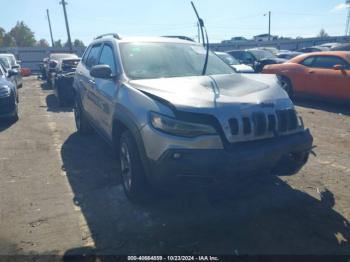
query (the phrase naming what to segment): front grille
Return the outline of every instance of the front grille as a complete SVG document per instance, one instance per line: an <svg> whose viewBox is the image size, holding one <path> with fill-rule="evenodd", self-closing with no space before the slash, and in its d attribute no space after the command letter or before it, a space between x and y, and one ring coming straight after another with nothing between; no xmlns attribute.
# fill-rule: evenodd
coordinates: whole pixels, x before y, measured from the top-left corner
<svg viewBox="0 0 350 262"><path fill-rule="evenodd" d="M291 109L287 109L285 110L279 110L277 111L278 123L279 121L278 131L283 133L284 132L290 131L296 129L298 125L297 115L296 114L295 110Z"/></svg>
<svg viewBox="0 0 350 262"><path fill-rule="evenodd" d="M267 121L265 113L261 112L257 113L254 113L253 116L254 130L254 134L257 136L261 136L265 134L267 130Z"/></svg>
<svg viewBox="0 0 350 262"><path fill-rule="evenodd" d="M261 137L265 135L271 134L281 134L289 132L298 129L298 120L297 115L294 109L284 109L282 110L276 110L275 112L271 112L267 114L264 112L254 112L248 117L243 117L240 122L238 118L229 118L229 123L231 135L235 136L241 134L244 136L250 136Z"/></svg>
<svg viewBox="0 0 350 262"><path fill-rule="evenodd" d="M237 119L235 118L233 118L229 120L229 123L232 136L233 135L237 135L239 131L239 124Z"/></svg>
<svg viewBox="0 0 350 262"><path fill-rule="evenodd" d="M241 120L243 120L243 132L245 135L249 135L251 132L251 123L249 118L247 117L245 117Z"/></svg>
<svg viewBox="0 0 350 262"><path fill-rule="evenodd" d="M269 116L268 114L268 130L269 132L273 132L276 131L276 125L277 123L275 115L270 114Z"/></svg>

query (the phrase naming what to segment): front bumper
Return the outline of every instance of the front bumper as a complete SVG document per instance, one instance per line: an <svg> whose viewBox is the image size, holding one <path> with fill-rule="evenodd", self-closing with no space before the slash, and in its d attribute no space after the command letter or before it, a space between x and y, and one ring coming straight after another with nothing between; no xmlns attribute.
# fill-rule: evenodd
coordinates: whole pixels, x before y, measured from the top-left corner
<svg viewBox="0 0 350 262"><path fill-rule="evenodd" d="M213 178L218 179L221 177L233 176L263 170L272 170L277 168L281 165L284 165L286 157L295 154L302 154L306 156L303 162L298 163L301 167L306 163L308 154L312 147L313 139L308 129L304 131L293 135L277 137L272 139L250 142L241 143L234 146L228 151L224 149L170 149L164 152L162 156L157 161L149 160L149 164L150 178L154 184L158 184L169 183L169 181L182 177Z"/></svg>

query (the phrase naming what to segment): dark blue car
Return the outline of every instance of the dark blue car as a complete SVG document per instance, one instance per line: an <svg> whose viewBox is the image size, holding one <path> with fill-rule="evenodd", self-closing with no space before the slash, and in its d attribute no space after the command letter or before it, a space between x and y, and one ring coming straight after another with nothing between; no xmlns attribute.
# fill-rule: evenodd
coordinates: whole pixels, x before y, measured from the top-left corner
<svg viewBox="0 0 350 262"><path fill-rule="evenodd" d="M0 66L0 119L8 119L12 121L17 121L18 119L18 95L17 88L13 83L9 81L3 68L1 64Z"/></svg>

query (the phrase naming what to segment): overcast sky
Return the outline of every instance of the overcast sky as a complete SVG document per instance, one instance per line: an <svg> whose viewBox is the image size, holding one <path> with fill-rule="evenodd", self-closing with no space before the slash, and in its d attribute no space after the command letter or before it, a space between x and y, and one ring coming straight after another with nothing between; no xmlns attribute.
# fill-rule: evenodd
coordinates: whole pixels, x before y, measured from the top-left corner
<svg viewBox="0 0 350 262"><path fill-rule="evenodd" d="M294 37L300 36L305 37L316 36L322 27L329 35L344 35L347 12L344 0L294 0L290 1L280 0L194 0L200 14L205 20L211 42L218 42L222 40L229 39L233 36L243 36L249 38L258 34L267 33L268 19L264 14L271 10L272 14L272 34L281 36ZM136 35L186 35L192 37L197 35L196 20L189 0L99 0L95 1L79 0L66 0L68 4L67 9L71 31L72 39L79 38L87 44L97 35L108 32L117 32L123 36ZM0 0L1 10L0 26L7 30L11 29L15 24L17 20L23 20L35 33L36 39L45 38L49 41L49 30L46 18L46 9L50 10L54 39L61 39L65 42L67 38L65 28L63 12L58 0Z"/></svg>

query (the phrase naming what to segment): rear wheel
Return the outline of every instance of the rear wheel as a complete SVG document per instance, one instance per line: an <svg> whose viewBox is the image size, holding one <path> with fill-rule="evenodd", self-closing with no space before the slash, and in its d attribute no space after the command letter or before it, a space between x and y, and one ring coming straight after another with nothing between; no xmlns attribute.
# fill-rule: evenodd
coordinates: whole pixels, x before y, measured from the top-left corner
<svg viewBox="0 0 350 262"><path fill-rule="evenodd" d="M82 109L78 100L76 100L75 103L74 108L74 112L76 127L79 134L84 135L91 133L92 129Z"/></svg>
<svg viewBox="0 0 350 262"><path fill-rule="evenodd" d="M123 188L125 193L130 200L134 202L147 202L151 198L150 189L148 181L147 181L142 163L138 150L136 143L130 131L126 131L121 135L120 142L120 157L121 175Z"/></svg>
<svg viewBox="0 0 350 262"><path fill-rule="evenodd" d="M281 76L280 77L280 83L282 88L286 91L290 98L294 98L294 94L293 87L291 81L287 77Z"/></svg>

